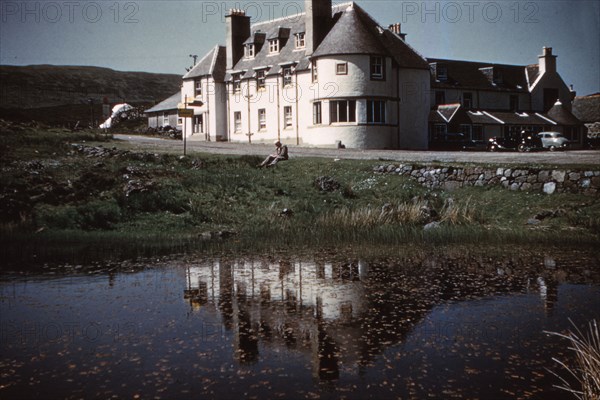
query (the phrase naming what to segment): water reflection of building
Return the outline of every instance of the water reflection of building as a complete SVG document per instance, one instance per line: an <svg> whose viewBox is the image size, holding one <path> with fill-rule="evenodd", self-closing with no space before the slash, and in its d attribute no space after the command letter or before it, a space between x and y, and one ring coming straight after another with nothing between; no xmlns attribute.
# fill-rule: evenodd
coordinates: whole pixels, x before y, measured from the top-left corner
<svg viewBox="0 0 600 400"><path fill-rule="evenodd" d="M183 295L195 309L203 305L220 313L225 327L235 333L235 349L237 358L244 363L256 361L259 357L258 350L259 341L269 342L271 348L282 346L312 353L314 374L322 379L335 378L339 375L337 368L339 350L334 339L327 334L328 326L338 324L352 324L365 310L365 298L363 281L367 275L367 265L362 262L335 265L331 263L305 263L282 261L277 263L247 262L230 263L217 261L208 265L188 268L186 273L187 287Z"/></svg>
<svg viewBox="0 0 600 400"><path fill-rule="evenodd" d="M309 355L314 377L323 380L335 379L342 373L359 374L372 364L374 357L388 347L401 343L404 339L432 308L441 303L465 300L506 293L536 292L544 303L545 310L550 314L558 295L558 284L565 279L565 271L548 262L543 266L538 262L523 265L512 260L502 263L492 261L433 258L420 263L394 266L361 262L331 263L279 261L275 263L251 261L234 262L212 261L196 267L187 267L186 275L187 285L184 295L195 308L202 306L204 310L215 313L226 329L234 333L235 357L242 363L253 363L260 359L262 352L285 355L294 350Z"/></svg>

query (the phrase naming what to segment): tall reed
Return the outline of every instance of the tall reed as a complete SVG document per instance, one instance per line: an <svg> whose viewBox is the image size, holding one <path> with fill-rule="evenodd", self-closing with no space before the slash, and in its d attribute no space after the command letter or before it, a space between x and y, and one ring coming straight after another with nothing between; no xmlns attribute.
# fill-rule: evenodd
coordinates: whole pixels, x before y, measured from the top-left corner
<svg viewBox="0 0 600 400"><path fill-rule="evenodd" d="M596 400L600 399L600 334L596 320L593 320L588 323L588 330L583 332L570 320L575 330L569 330L567 334L555 332L546 332L552 335L558 336L569 341L569 349L573 351L575 355L574 365L567 365L567 363L555 358L552 359L566 370L569 376L573 378L577 383L577 388L564 377L550 371L554 375L561 380L562 384L554 386L570 393L576 398L582 400Z"/></svg>

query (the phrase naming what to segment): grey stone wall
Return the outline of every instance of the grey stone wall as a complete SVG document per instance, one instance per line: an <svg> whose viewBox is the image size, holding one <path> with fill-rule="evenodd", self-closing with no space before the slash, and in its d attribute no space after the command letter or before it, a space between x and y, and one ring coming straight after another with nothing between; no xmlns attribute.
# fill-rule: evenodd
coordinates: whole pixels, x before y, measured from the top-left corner
<svg viewBox="0 0 600 400"><path fill-rule="evenodd" d="M590 195L600 195L600 170L548 169L520 168L449 167L431 166L423 166L407 164L387 164L375 166L374 172L394 174L411 177L424 187L435 189L453 190L465 186L498 186L515 191L540 192L548 194L565 192L570 193L580 193Z"/></svg>

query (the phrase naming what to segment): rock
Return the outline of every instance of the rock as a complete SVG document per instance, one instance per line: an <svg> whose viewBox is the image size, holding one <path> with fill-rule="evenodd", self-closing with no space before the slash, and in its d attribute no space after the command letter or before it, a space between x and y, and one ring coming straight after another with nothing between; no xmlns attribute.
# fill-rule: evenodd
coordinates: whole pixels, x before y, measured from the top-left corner
<svg viewBox="0 0 600 400"><path fill-rule="evenodd" d="M439 221L434 221L427 224L423 227L423 230L426 231L435 229L439 229L441 224Z"/></svg>
<svg viewBox="0 0 600 400"><path fill-rule="evenodd" d="M548 182L544 184L543 188L543 192L547 194L553 194L556 190L556 183L554 182Z"/></svg>
<svg viewBox="0 0 600 400"><path fill-rule="evenodd" d="M560 183L564 182L566 173L564 172L566 171L554 170L553 170L551 174L552 179L559 183Z"/></svg>
<svg viewBox="0 0 600 400"><path fill-rule="evenodd" d="M541 221L535 218L530 218L532 219L528 219L527 224L528 225L537 225L541 223Z"/></svg>
<svg viewBox="0 0 600 400"><path fill-rule="evenodd" d="M581 187L584 188L589 188L591 185L591 180L589 179L583 179L581 182Z"/></svg>
<svg viewBox="0 0 600 400"><path fill-rule="evenodd" d="M279 216L284 217L288 217L288 218L293 216L294 213L291 209L285 208L279 213Z"/></svg>
<svg viewBox="0 0 600 400"><path fill-rule="evenodd" d="M550 172L548 171L540 171L538 175L538 181L543 183L547 182L550 176Z"/></svg>
<svg viewBox="0 0 600 400"><path fill-rule="evenodd" d="M331 177L327 176L322 176L317 178L316 178L314 182L314 186L318 188L321 191L328 192L332 192L339 189L341 186L341 184Z"/></svg>

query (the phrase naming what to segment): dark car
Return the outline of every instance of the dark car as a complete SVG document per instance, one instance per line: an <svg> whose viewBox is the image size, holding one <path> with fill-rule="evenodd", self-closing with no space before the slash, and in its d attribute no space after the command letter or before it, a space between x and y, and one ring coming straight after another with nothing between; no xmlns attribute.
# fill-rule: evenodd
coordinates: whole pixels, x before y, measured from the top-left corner
<svg viewBox="0 0 600 400"><path fill-rule="evenodd" d="M433 140L435 141L430 142L430 150L457 151L474 151L485 150L486 146L483 141L479 141L471 140L465 137L464 133L455 133L449 132L444 135L443 139Z"/></svg>
<svg viewBox="0 0 600 400"><path fill-rule="evenodd" d="M522 140L511 137L506 138L500 137L493 137L488 140L487 150L492 152L497 151L517 151L518 147Z"/></svg>

